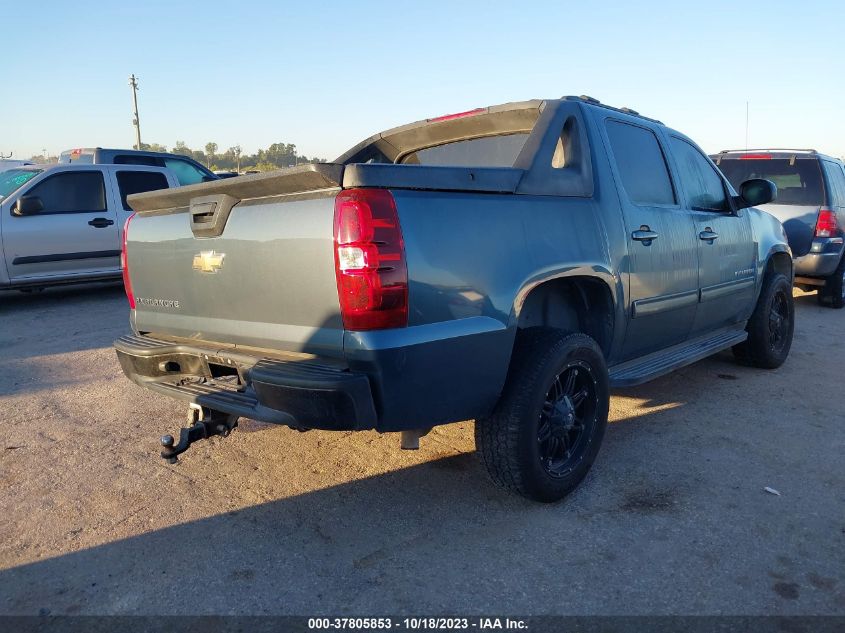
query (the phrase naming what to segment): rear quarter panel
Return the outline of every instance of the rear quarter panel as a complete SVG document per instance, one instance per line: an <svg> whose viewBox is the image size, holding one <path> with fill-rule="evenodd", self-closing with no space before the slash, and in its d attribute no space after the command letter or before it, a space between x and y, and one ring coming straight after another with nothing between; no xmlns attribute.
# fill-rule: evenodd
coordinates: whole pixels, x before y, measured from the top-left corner
<svg viewBox="0 0 845 633"><path fill-rule="evenodd" d="M405 246L409 277L409 328L382 332L345 333L344 351L351 368L380 373L375 383L378 405L391 428L407 428L484 415L495 405L506 379L521 303L531 288L549 279L582 274L603 279L613 288L614 276L609 266L606 232L594 199L547 196L394 190Z"/></svg>

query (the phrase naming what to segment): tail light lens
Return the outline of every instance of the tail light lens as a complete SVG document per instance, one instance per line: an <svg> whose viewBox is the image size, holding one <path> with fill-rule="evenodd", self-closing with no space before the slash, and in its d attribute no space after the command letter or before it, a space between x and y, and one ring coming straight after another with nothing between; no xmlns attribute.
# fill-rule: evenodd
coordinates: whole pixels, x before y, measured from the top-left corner
<svg viewBox="0 0 845 633"><path fill-rule="evenodd" d="M382 189L351 189L340 192L335 200L334 231L336 275L342 319L346 330L367 330L406 327L408 318L408 278L402 234L394 199L390 191Z"/></svg>
<svg viewBox="0 0 845 633"><path fill-rule="evenodd" d="M127 219L124 225L123 230L120 262L125 292L131 309L135 310L136 306L135 298L132 290L128 267L127 252L127 241L130 224L136 214L132 213Z"/></svg>
<svg viewBox="0 0 845 633"><path fill-rule="evenodd" d="M815 229L815 237L822 237L824 238L837 236L841 234L841 230L838 225L835 212L829 209L822 208L819 213Z"/></svg>

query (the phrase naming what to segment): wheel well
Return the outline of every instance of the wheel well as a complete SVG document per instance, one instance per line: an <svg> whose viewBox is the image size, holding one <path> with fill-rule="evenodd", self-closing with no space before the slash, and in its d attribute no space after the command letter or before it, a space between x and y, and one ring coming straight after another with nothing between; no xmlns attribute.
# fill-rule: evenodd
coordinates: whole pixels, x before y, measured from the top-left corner
<svg viewBox="0 0 845 633"><path fill-rule="evenodd" d="M533 289L522 304L517 325L519 329L534 327L550 327L573 332L580 332L586 334L595 340L606 356L609 352L613 336L614 310L610 290L604 282L590 277L572 277L552 280L541 284Z"/></svg>
<svg viewBox="0 0 845 633"><path fill-rule="evenodd" d="M771 255L766 266L766 275L773 273L783 273L788 279L792 280L792 258L786 253L778 252Z"/></svg>

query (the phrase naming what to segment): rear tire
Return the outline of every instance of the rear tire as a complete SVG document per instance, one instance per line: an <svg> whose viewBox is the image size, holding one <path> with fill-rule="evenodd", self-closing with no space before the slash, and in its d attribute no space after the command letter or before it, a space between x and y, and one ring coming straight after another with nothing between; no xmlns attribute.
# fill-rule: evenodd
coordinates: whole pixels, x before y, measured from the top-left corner
<svg viewBox="0 0 845 633"><path fill-rule="evenodd" d="M781 366L788 356L791 346L794 330L794 304L792 294L792 287L788 278L780 273L770 273L766 278L754 311L746 327L749 336L746 341L733 347L734 356L743 363L762 368L773 369Z"/></svg>
<svg viewBox="0 0 845 633"><path fill-rule="evenodd" d="M491 477L499 486L533 500L544 502L558 501L576 488L586 475L595 460L606 428L609 405L608 372L602 352L594 340L583 334L570 334L550 328L529 328L519 333L506 384L499 402L490 416L475 422L476 446Z"/></svg>
<svg viewBox="0 0 845 633"><path fill-rule="evenodd" d="M825 286L819 290L819 303L837 309L842 309L845 305L845 255L844 253L836 269L825 281Z"/></svg>

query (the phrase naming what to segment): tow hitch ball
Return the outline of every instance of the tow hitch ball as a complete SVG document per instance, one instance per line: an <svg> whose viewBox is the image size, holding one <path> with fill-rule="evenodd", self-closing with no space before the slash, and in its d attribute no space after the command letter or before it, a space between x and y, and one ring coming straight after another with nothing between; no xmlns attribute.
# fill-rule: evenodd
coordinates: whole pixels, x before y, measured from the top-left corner
<svg viewBox="0 0 845 633"><path fill-rule="evenodd" d="M172 435L164 435L159 439L162 446L161 457L170 463L176 463L180 454L185 452L190 446L194 442L217 435L227 437L238 424L238 417L201 407L192 405L188 412L190 426L186 428L181 428L178 445Z"/></svg>

